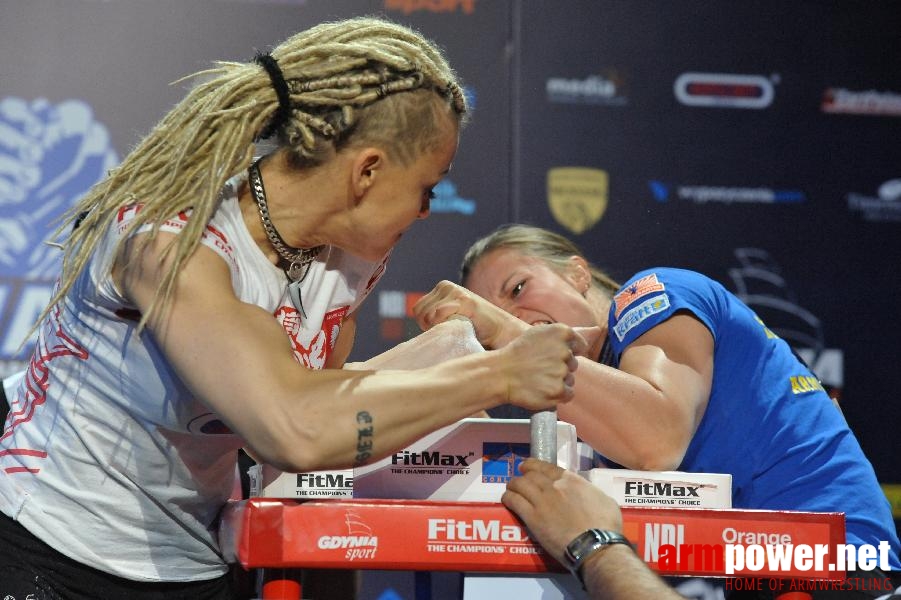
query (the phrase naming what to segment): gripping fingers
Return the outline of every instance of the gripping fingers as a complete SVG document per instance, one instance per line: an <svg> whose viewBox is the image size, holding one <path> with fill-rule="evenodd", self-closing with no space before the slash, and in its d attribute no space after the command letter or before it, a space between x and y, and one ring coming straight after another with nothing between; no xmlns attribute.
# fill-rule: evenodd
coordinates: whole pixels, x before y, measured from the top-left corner
<svg viewBox="0 0 901 600"><path fill-rule="evenodd" d="M458 315L470 318L474 316L471 298L465 289L448 281L440 281L430 292L418 300L412 309L413 315L422 330L427 330L436 325L445 321L453 315Z"/></svg>
<svg viewBox="0 0 901 600"><path fill-rule="evenodd" d="M445 321L452 315L458 312L457 304L450 301L433 291L419 300L412 308L412 312L415 319L422 330L425 331L436 325Z"/></svg>
<svg viewBox="0 0 901 600"><path fill-rule="evenodd" d="M535 475L529 476L535 479L542 479L551 484L561 476L563 469L555 464L531 458L526 458L520 465L520 471L522 474L535 473Z"/></svg>
<svg viewBox="0 0 901 600"><path fill-rule="evenodd" d="M566 370L563 376L563 386L562 395L563 399L568 400L574 396L574 390L575 380L574 373L578 367L578 363L576 356L583 348L585 341L581 336L570 328L561 324L555 324L547 327L553 328L554 332L559 334L563 338L556 343L562 343L562 358L566 366Z"/></svg>
<svg viewBox="0 0 901 600"><path fill-rule="evenodd" d="M571 328L562 324L550 324L531 327L512 343L503 349L505 355L511 359L506 363L511 367L510 375L512 387L508 388L508 402L532 410L547 410L562 402L567 402L573 398L575 379L573 374L578 364L572 349L575 337Z"/></svg>

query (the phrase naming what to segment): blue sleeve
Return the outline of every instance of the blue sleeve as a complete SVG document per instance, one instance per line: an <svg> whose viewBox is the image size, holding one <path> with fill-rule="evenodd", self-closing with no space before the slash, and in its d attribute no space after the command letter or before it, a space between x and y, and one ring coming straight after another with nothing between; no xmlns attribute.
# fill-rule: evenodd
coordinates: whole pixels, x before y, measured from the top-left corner
<svg viewBox="0 0 901 600"><path fill-rule="evenodd" d="M626 347L645 332L668 319L679 311L688 311L701 320L716 338L715 322L718 316L719 285L701 274L687 270L668 268L656 268L639 272L628 281L613 298L608 321L611 341L615 354L618 358Z"/></svg>

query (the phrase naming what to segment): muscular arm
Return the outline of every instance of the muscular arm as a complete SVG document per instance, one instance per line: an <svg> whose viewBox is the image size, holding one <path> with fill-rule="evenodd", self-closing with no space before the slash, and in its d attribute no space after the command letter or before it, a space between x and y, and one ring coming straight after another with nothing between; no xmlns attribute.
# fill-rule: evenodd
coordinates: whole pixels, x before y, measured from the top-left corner
<svg viewBox="0 0 901 600"><path fill-rule="evenodd" d="M626 348L621 358L619 370L582 358L576 380L576 395L574 401L558 409L560 418L576 425L579 435L591 446L605 456L629 468L645 470L670 470L678 467L704 413L711 389L713 362L713 338L709 331L699 320L687 313L678 313L641 336Z"/></svg>
<svg viewBox="0 0 901 600"><path fill-rule="evenodd" d="M677 314L646 332L626 348L622 355L619 369L608 367L588 358L580 357L573 402L558 407L559 418L575 425L581 438L603 455L628 468L644 470L672 470L679 465L703 415L711 389L713 362L713 338L708 329L689 312ZM449 282L441 282L413 308L421 327L427 328L453 314L465 315L471 319L481 342L490 347L503 347L530 329L529 325L466 289Z"/></svg>
<svg viewBox="0 0 901 600"><path fill-rule="evenodd" d="M466 416L512 399L536 409L568 400L573 390L564 380L574 365L566 366L574 333L563 328L545 329L538 344L552 347L545 357L537 357L544 376L523 378L528 372L514 365L525 361L527 344L512 352L494 352L457 359L426 369L411 371L386 371L308 370L294 360L286 334L270 313L235 298L226 264L212 251L201 246L185 263L178 276L169 309L151 314L147 327L178 374L192 392L244 438L256 457L282 470L297 471L341 467L384 456L431 431ZM172 236L163 233L147 248L127 246L114 273L119 288L145 313L168 263L159 261L160 252Z"/></svg>

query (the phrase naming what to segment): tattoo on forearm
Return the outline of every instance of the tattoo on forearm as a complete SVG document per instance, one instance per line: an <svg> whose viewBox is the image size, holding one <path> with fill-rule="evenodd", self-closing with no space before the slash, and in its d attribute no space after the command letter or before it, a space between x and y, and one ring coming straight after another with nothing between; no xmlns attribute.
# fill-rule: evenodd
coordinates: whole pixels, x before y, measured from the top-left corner
<svg viewBox="0 0 901 600"><path fill-rule="evenodd" d="M355 466L362 466L371 457L373 445L373 417L366 411L361 411L356 414L356 419L358 426L357 452L355 462Z"/></svg>

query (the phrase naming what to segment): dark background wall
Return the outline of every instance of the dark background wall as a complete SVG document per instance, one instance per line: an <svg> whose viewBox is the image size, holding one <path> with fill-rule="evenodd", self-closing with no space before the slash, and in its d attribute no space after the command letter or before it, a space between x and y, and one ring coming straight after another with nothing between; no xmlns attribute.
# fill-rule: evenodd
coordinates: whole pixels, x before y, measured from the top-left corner
<svg viewBox="0 0 901 600"><path fill-rule="evenodd" d="M185 92L187 84L169 84L217 59L246 60L296 31L326 19L376 13L410 24L441 44L464 79L475 109L450 176L438 189L432 218L416 226L402 241L379 288L363 310L354 359L367 358L417 333L408 306L440 278L456 279L459 259L469 243L499 224L515 220L545 226L571 236L595 262L620 280L649 265L672 265L700 270L744 297L773 329L803 351L835 394L883 483L901 483L898 436L901 416L895 396L901 385L901 321L897 305L901 290L901 9L896 2L755 1L471 0L0 0L0 349L0 376L18 369L28 354L17 346L49 294L58 267L56 253L41 244L51 221L122 157Z"/></svg>

